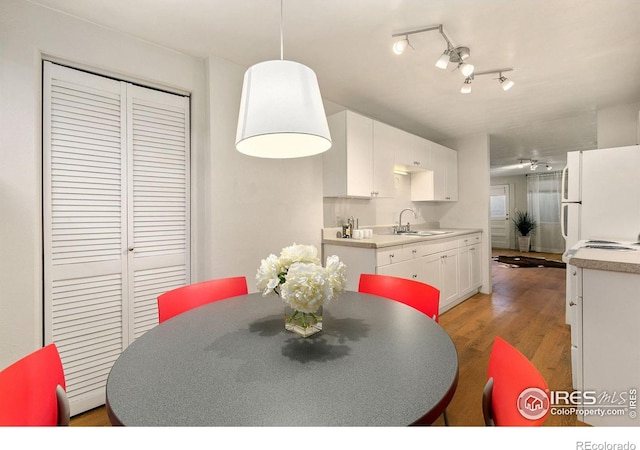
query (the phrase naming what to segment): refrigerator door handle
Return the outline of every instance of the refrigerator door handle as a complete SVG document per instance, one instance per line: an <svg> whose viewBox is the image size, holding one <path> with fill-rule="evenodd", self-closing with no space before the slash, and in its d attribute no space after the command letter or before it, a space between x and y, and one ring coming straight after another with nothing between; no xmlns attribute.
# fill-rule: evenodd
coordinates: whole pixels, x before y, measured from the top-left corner
<svg viewBox="0 0 640 450"><path fill-rule="evenodd" d="M568 170L568 165L567 165L563 168L562 172L561 183L561 201L569 200L568 199L568 194L566 186L566 177Z"/></svg>
<svg viewBox="0 0 640 450"><path fill-rule="evenodd" d="M560 219L561 229L561 233L564 240L566 241L568 237L566 228L565 223L565 215L566 215L565 211L568 207L568 205L563 203L561 205L561 215ZM564 176L564 170L563 172L563 178Z"/></svg>

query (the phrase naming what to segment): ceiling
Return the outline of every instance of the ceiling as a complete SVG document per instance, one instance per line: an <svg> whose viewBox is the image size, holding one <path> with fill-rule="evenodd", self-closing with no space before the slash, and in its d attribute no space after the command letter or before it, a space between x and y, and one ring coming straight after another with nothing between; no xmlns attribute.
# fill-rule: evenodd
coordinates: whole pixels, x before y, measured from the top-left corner
<svg viewBox="0 0 640 450"><path fill-rule="evenodd" d="M284 58L306 64L316 72L324 99L437 142L480 133L491 134L491 173L505 175L518 173L513 167L519 158L536 159L562 168L567 151L596 148L596 110L603 107L640 102L640 25L640 0L283 0ZM280 58L280 0L30 0L37 3L196 57L217 56L247 67L259 62ZM400 57L392 53L393 33L440 24L453 44L470 47L470 62L480 71L508 68L515 70L505 73L516 85L504 93L493 75L477 76L473 82L471 95L458 93L464 78L458 71L437 69L434 64L447 46L437 30L410 36L411 48Z"/></svg>

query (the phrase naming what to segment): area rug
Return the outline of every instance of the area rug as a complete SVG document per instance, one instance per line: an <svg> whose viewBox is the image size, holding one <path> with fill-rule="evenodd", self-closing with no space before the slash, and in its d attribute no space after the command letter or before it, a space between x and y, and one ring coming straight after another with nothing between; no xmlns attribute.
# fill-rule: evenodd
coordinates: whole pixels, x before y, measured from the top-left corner
<svg viewBox="0 0 640 450"><path fill-rule="evenodd" d="M563 261L551 260L544 258L540 258L520 256L502 256L493 257L493 260L507 265L513 267L543 267L562 268L566 268L566 265Z"/></svg>

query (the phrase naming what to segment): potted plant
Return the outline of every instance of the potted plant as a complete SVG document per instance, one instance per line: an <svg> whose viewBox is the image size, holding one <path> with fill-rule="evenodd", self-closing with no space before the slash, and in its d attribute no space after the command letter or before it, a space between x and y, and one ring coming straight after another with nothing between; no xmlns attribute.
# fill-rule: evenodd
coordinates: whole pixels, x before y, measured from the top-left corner
<svg viewBox="0 0 640 450"><path fill-rule="evenodd" d="M520 234L518 239L519 243L519 248L520 252L528 252L530 247L530 238L529 233L537 227L536 221L532 215L527 212L517 211L516 217L513 221L517 230Z"/></svg>

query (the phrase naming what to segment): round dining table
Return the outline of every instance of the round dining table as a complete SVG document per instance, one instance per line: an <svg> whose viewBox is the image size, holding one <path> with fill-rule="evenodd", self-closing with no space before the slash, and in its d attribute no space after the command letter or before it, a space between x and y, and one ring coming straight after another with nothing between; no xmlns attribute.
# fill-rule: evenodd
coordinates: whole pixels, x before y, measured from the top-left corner
<svg viewBox="0 0 640 450"><path fill-rule="evenodd" d="M211 303L178 315L149 330L126 348L113 365L106 384L106 408L111 424L133 426L398 426L430 424L442 414L454 395L458 378L458 355L454 344L444 329L429 317L407 305L381 297L347 291L323 308L323 331L305 338L284 329L284 305L278 297L264 297L258 292Z"/></svg>

